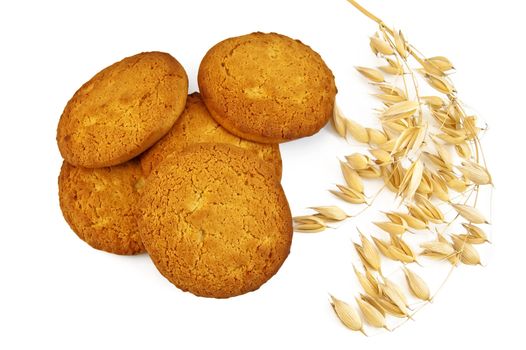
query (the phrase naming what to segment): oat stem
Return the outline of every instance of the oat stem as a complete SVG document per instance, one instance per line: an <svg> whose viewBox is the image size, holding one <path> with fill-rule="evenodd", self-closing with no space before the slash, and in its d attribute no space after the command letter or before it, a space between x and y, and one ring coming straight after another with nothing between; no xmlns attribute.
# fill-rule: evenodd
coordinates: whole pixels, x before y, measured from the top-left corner
<svg viewBox="0 0 526 350"><path fill-rule="evenodd" d="M350 3L361 12L368 17L379 24L379 25L383 25L383 21L379 18L364 8L357 2L353 0L346 0Z"/></svg>

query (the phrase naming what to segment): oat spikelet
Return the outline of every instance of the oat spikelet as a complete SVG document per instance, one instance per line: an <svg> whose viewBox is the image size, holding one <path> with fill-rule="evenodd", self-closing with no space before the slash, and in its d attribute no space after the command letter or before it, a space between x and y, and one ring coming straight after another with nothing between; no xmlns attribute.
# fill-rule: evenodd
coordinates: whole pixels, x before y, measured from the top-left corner
<svg viewBox="0 0 526 350"><path fill-rule="evenodd" d="M362 204L366 203L366 200L364 195L350 188L344 187L346 186L336 185L342 190L343 188L343 191L341 192L333 190L329 190L329 192L341 199L349 203L354 204Z"/></svg>
<svg viewBox="0 0 526 350"><path fill-rule="evenodd" d="M433 183L430 172L424 167L420 184L418 185L417 192L423 195L430 196L433 192Z"/></svg>
<svg viewBox="0 0 526 350"><path fill-rule="evenodd" d="M394 260L399 261L405 264L410 263L412 263L416 261L416 257L406 254L402 249L398 247L393 245L389 245L388 248L388 253L391 259Z"/></svg>
<svg viewBox="0 0 526 350"><path fill-rule="evenodd" d="M391 105L395 103L401 102L405 100L405 98L396 95L382 94L375 94L372 96L374 96L380 100L387 105ZM382 69L382 67L379 68Z"/></svg>
<svg viewBox="0 0 526 350"><path fill-rule="evenodd" d="M390 213L386 213L386 214L391 221L395 222L395 217L398 217L397 223L404 223L408 226L417 230L422 230L427 228L427 224L423 221L411 215L406 213L394 212L388 212Z"/></svg>
<svg viewBox="0 0 526 350"><path fill-rule="evenodd" d="M481 244L489 241L488 240L486 233L479 227L472 224L463 223L462 225L463 225L467 232L466 238L469 243L476 244Z"/></svg>
<svg viewBox="0 0 526 350"><path fill-rule="evenodd" d="M324 231L326 228L326 226L321 224L315 223L307 223L303 224L298 224L294 226L294 231L298 232L307 233L316 233Z"/></svg>
<svg viewBox="0 0 526 350"><path fill-rule="evenodd" d="M380 70L387 74L394 75L402 75L404 74L404 70L401 64L394 60L390 59L387 57L385 57L386 62L387 61L388 65L378 67Z"/></svg>
<svg viewBox="0 0 526 350"><path fill-rule="evenodd" d="M443 214L429 199L422 195L417 193L414 197L415 197L417 206L427 217L429 221L436 223L440 223L444 222L444 218Z"/></svg>
<svg viewBox="0 0 526 350"><path fill-rule="evenodd" d="M335 102L334 106L332 118L333 126L335 130L340 136L345 138L346 136L346 120L341 111L338 105Z"/></svg>
<svg viewBox="0 0 526 350"><path fill-rule="evenodd" d="M372 305L366 301L360 298L356 298L356 301L363 315L366 322L370 325L374 327L381 328L387 328L384 315L377 309Z"/></svg>
<svg viewBox="0 0 526 350"><path fill-rule="evenodd" d="M371 282L364 274L357 270L357 268L353 265L354 272L357 277L359 282L363 289L366 294L372 296L377 296L378 294L378 290L376 287L376 285Z"/></svg>
<svg viewBox="0 0 526 350"><path fill-rule="evenodd" d="M463 142L455 145L455 150L458 156L462 158L467 160L471 158L472 154L471 149L467 142Z"/></svg>
<svg viewBox="0 0 526 350"><path fill-rule="evenodd" d="M352 138L358 142L363 143L368 143L369 141L369 136L366 129L358 123L352 120L348 119L347 118L345 126L348 133Z"/></svg>
<svg viewBox="0 0 526 350"><path fill-rule="evenodd" d="M434 196L443 201L448 202L450 198L449 196L447 184L442 177L439 176L435 174L431 174L431 179L433 186L433 190L432 192Z"/></svg>
<svg viewBox="0 0 526 350"><path fill-rule="evenodd" d="M377 167L371 164L370 164L364 169L358 169L357 171L360 176L364 178L369 178L371 179L376 178L380 178L382 175L381 170Z"/></svg>
<svg viewBox="0 0 526 350"><path fill-rule="evenodd" d="M432 76L435 76L442 77L446 75L445 72L444 72L437 67L430 61L426 59L421 62L422 67L425 72Z"/></svg>
<svg viewBox="0 0 526 350"><path fill-rule="evenodd" d="M369 158L366 156L362 154L358 153L354 153L350 155L345 157L348 163L351 167L352 168L356 170L362 170L367 168L369 164Z"/></svg>
<svg viewBox="0 0 526 350"><path fill-rule="evenodd" d="M368 134L369 142L370 144L379 145L383 144L388 141L388 140L384 132L380 131L376 129L369 128L365 128Z"/></svg>
<svg viewBox="0 0 526 350"><path fill-rule="evenodd" d="M312 207L309 209L313 209L324 217L330 220L339 221L345 220L346 219L351 216L347 214L340 208L336 206L321 206L319 207Z"/></svg>
<svg viewBox="0 0 526 350"><path fill-rule="evenodd" d="M397 294L398 299L402 301L407 308L409 305L407 298L405 294L399 286L391 280L385 277L384 276L383 280L386 286L387 286L393 290L393 292Z"/></svg>
<svg viewBox="0 0 526 350"><path fill-rule="evenodd" d="M402 197L408 200L412 199L418 188L422 180L424 168L423 162L419 159L413 162L406 172L399 189L397 195Z"/></svg>
<svg viewBox="0 0 526 350"><path fill-rule="evenodd" d="M380 306L384 313L387 313L395 317L402 318L406 318L406 314L401 310L387 298L383 296L374 299L375 303Z"/></svg>
<svg viewBox="0 0 526 350"><path fill-rule="evenodd" d="M484 216L478 209L468 205L450 203L453 207L458 213L461 216L473 224L488 224L488 222L485 218Z"/></svg>
<svg viewBox="0 0 526 350"><path fill-rule="evenodd" d="M358 312L351 306L345 302L336 298L330 294L331 300L331 304L336 314L344 326L354 331L359 331L365 334L363 330L363 323L361 318Z"/></svg>
<svg viewBox="0 0 526 350"><path fill-rule="evenodd" d="M376 159L376 163L381 165L383 164L387 164L391 163L392 159L391 154L388 152L384 150L380 149L371 149L370 152Z"/></svg>
<svg viewBox="0 0 526 350"><path fill-rule="evenodd" d="M404 37L403 33L399 30L399 31L394 30L394 41L396 49L400 55L401 56L405 59L409 56L408 46L407 42Z"/></svg>
<svg viewBox="0 0 526 350"><path fill-rule="evenodd" d="M414 139L416 134L419 129L418 127L413 127L411 128L405 128L396 140L396 142L392 149L391 154L394 155L400 153L407 154L409 150L409 146Z"/></svg>
<svg viewBox="0 0 526 350"><path fill-rule="evenodd" d="M374 244L367 239L360 231L359 233L363 254L369 265L376 271L380 271L381 263L380 256Z"/></svg>
<svg viewBox="0 0 526 350"><path fill-rule="evenodd" d="M396 260L392 255L389 249L390 244L389 243L377 238L373 236L373 238L372 236L373 241L380 252L381 254L390 259L395 260Z"/></svg>
<svg viewBox="0 0 526 350"><path fill-rule="evenodd" d="M440 258L440 259L448 257L454 255L456 252L454 248L447 242L432 241L419 244L421 245L419 246L425 250L420 254L426 256Z"/></svg>
<svg viewBox="0 0 526 350"><path fill-rule="evenodd" d="M415 297L420 299L426 301L430 300L430 292L429 288L423 279L414 272L403 266L403 269L409 288L411 292Z"/></svg>
<svg viewBox="0 0 526 350"><path fill-rule="evenodd" d="M459 258L461 262L467 265L481 265L480 257L477 251L473 245L465 241L457 235L452 235L451 237L453 242L453 246L458 253L459 251Z"/></svg>
<svg viewBox="0 0 526 350"><path fill-rule="evenodd" d="M392 48L387 42L376 35L371 37L370 38L370 45L374 52L380 53L384 55L390 55L394 54L394 50Z"/></svg>
<svg viewBox="0 0 526 350"><path fill-rule="evenodd" d="M432 75L424 71L424 77L430 86L434 88L440 92L445 94L450 95L456 92L455 88L453 86L448 80L443 77Z"/></svg>
<svg viewBox="0 0 526 350"><path fill-rule="evenodd" d="M434 109L440 108L444 106L445 104L444 100L440 97L436 96L422 96L421 99L422 100L430 107Z"/></svg>
<svg viewBox="0 0 526 350"><path fill-rule="evenodd" d="M393 245L400 249L403 253L412 258L412 262L416 261L416 256L414 252L410 246L403 240L401 236L391 235L391 241Z"/></svg>
<svg viewBox="0 0 526 350"><path fill-rule="evenodd" d="M355 67L358 72L368 79L374 82L380 83L385 81L385 79L383 73L373 68L361 67L357 66L359 67Z"/></svg>
<svg viewBox="0 0 526 350"><path fill-rule="evenodd" d="M413 115L419 108L419 103L416 101L404 101L395 104L386 109L380 116L382 120L393 120L394 117L398 118L402 118Z"/></svg>
<svg viewBox="0 0 526 350"><path fill-rule="evenodd" d="M385 317L386 315L385 309L377 302L377 299L381 296L372 296L368 295L360 294L360 298L368 303L374 307Z"/></svg>
<svg viewBox="0 0 526 350"><path fill-rule="evenodd" d="M380 289L383 295L395 305L404 315L408 315L409 314L408 310L404 301L400 296L398 292L390 286L385 284L381 284Z"/></svg>
<svg viewBox="0 0 526 350"><path fill-rule="evenodd" d="M317 223L321 225L325 225L325 221L318 215L306 215L302 216L297 216L293 218L293 221L296 223Z"/></svg>
<svg viewBox="0 0 526 350"><path fill-rule="evenodd" d="M385 82L383 83L373 83L376 87L384 93L387 94L402 97L405 101L407 98L407 94L401 89L391 84Z"/></svg>
<svg viewBox="0 0 526 350"><path fill-rule="evenodd" d="M399 235L403 234L406 230L406 227L400 224L395 223L388 221L390 222L374 222L374 224L384 231L390 233L390 234Z"/></svg>
<svg viewBox="0 0 526 350"><path fill-rule="evenodd" d="M442 144L435 140L437 139L433 139L435 148L440 158L444 163L444 167L447 169L452 169L453 159L450 153L443 144Z"/></svg>
<svg viewBox="0 0 526 350"><path fill-rule="evenodd" d="M358 192L363 193L364 193L364 188L363 183L361 178L356 171L357 170L352 169L348 164L344 162L340 162L342 173L347 184L351 189L353 189Z"/></svg>
<svg viewBox="0 0 526 350"><path fill-rule="evenodd" d="M460 172L469 180L476 184L481 185L491 184L492 180L490 175L486 168L474 162L470 161L463 161L461 166L457 167Z"/></svg>
<svg viewBox="0 0 526 350"><path fill-rule="evenodd" d="M451 70L455 68L449 59L443 56L433 56L435 57L428 58L427 61L432 64L443 72L446 72Z"/></svg>

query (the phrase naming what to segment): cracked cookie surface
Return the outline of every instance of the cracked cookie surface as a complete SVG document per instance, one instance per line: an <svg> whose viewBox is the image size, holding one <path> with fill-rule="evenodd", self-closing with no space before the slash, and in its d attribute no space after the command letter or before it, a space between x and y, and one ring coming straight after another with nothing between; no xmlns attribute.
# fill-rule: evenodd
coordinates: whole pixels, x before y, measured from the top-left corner
<svg viewBox="0 0 526 350"><path fill-rule="evenodd" d="M227 39L217 44L208 51L201 63L198 75L198 82L202 97L212 116L225 128L236 135L253 141L267 143L278 143L312 135L321 129L327 122L332 114L336 91L333 74L318 54L309 47L297 40L275 33L254 33Z"/></svg>
<svg viewBox="0 0 526 350"><path fill-rule="evenodd" d="M146 176L164 159L171 154L176 152L180 152L185 148L193 144L200 143L222 143L229 144L255 152L263 160L267 162L274 168L279 180L281 177L282 165L280 153L278 145L257 143L240 138L232 134L218 124L210 115L198 93L194 93L188 96L185 109L172 128L163 138L141 156L141 166Z"/></svg>
<svg viewBox="0 0 526 350"><path fill-rule="evenodd" d="M184 69L177 60L167 53L157 52L144 52L124 59L102 70L80 88L68 102L60 119L57 131L57 142L63 158L72 165L91 168L104 167L120 164L133 158L151 146L169 131L183 110L188 92L188 79Z"/></svg>
<svg viewBox="0 0 526 350"><path fill-rule="evenodd" d="M153 170L145 184L140 201L139 230L146 249L159 271L171 282L181 289L199 296L222 298L230 297L256 290L276 273L288 255L292 238L292 227L291 214L286 197L273 169L252 152L227 144L195 144L175 156L169 157Z"/></svg>
<svg viewBox="0 0 526 350"><path fill-rule="evenodd" d="M145 251L138 230L136 205L139 198L138 189L143 181L140 165L137 160L132 160L120 165L111 167L93 169L78 167L63 162L58 182L60 206L65 219L73 231L83 240L94 248L108 252L124 255L136 254Z"/></svg>

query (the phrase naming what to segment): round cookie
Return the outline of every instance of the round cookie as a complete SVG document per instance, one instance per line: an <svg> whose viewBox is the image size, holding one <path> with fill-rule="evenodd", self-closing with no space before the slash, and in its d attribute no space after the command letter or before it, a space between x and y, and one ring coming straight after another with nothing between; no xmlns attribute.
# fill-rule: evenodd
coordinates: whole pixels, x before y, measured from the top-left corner
<svg viewBox="0 0 526 350"><path fill-rule="evenodd" d="M157 52L145 52L124 59L104 69L87 82L78 90L67 104L60 119L57 131L57 140L60 152L65 160L72 165L93 168L117 165L133 158L147 149L167 133L183 110L188 92L188 79L184 69L177 60L167 53Z"/></svg>
<svg viewBox="0 0 526 350"><path fill-rule="evenodd" d="M309 47L297 40L275 33L253 33L246 35L227 39L217 44L208 51L201 63L198 74L198 83L203 100L213 117L225 128L237 136L261 143L279 143L311 135L317 132L327 123L333 111L336 89L333 75L320 56Z"/></svg>
<svg viewBox="0 0 526 350"><path fill-rule="evenodd" d="M176 156L169 157L153 170L143 189L140 204L139 229L145 248L160 272L171 282L181 289L199 296L223 298L239 295L257 289L277 272L289 253L292 236L291 214L286 197L271 167L252 152L231 145L221 144L195 144Z"/></svg>
<svg viewBox="0 0 526 350"><path fill-rule="evenodd" d="M136 254L145 251L138 232L137 219L137 209L136 205L139 199L138 189L144 182L139 162L135 159L121 165L104 168L91 169L73 166L63 161L58 183L60 204L64 217L71 228L79 237L94 248L112 253L124 255Z"/></svg>
<svg viewBox="0 0 526 350"><path fill-rule="evenodd" d="M210 115L197 92L188 96L185 109L183 113L179 118L167 135L166 135L151 148L141 155L141 165L146 176L165 158L172 153L179 152L190 145L198 143L221 143L230 144L253 151L262 159L274 167L279 179L281 178L282 164L278 145L265 144L253 142L240 138L230 133L219 125Z"/></svg>

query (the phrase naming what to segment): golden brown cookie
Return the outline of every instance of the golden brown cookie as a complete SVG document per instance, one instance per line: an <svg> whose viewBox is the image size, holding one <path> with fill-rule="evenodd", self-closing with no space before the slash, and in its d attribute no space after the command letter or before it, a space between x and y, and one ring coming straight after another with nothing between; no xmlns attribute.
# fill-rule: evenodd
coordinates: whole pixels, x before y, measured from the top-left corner
<svg viewBox="0 0 526 350"><path fill-rule="evenodd" d="M145 174L148 175L164 158L173 153L182 151L187 146L197 143L224 143L233 145L256 152L260 158L268 162L273 168L274 166L279 179L281 178L282 164L278 145L264 144L248 141L233 135L219 125L210 115L203 103L198 93L194 93L188 96L185 110L181 116L174 125L167 135L166 135L150 149L141 155L141 165Z"/></svg>
<svg viewBox="0 0 526 350"><path fill-rule="evenodd" d="M312 135L321 129L328 121L333 111L336 89L333 75L320 56L309 47L297 40L275 33L254 33L227 39L217 44L208 51L201 63L198 75L198 82L202 97L212 116L225 128L237 136L258 142L269 143L278 143Z"/></svg>
<svg viewBox="0 0 526 350"><path fill-rule="evenodd" d="M129 160L146 150L168 132L184 108L188 90L188 81L186 73L177 60L168 54L160 52L145 52L124 59L106 68L97 74L77 91L66 106L60 119L57 131L57 142L63 158L72 165L92 168L116 165Z"/></svg>
<svg viewBox="0 0 526 350"><path fill-rule="evenodd" d="M92 169L76 167L65 162L63 163L58 183L60 204L64 217L74 232L83 240L94 248L113 253L125 255L135 254L145 251L139 235L137 224L137 203L139 196L137 189L143 184L141 167L137 160L132 160L120 165L111 167Z"/></svg>
<svg viewBox="0 0 526 350"><path fill-rule="evenodd" d="M292 237L291 213L284 193L274 174L274 169L252 152L231 145L221 144L197 144L186 148L183 152L165 159L150 175L143 189L140 204L139 228L144 245L158 269L167 279L181 289L200 296L223 298L239 295L257 289L276 273L288 255Z"/></svg>

